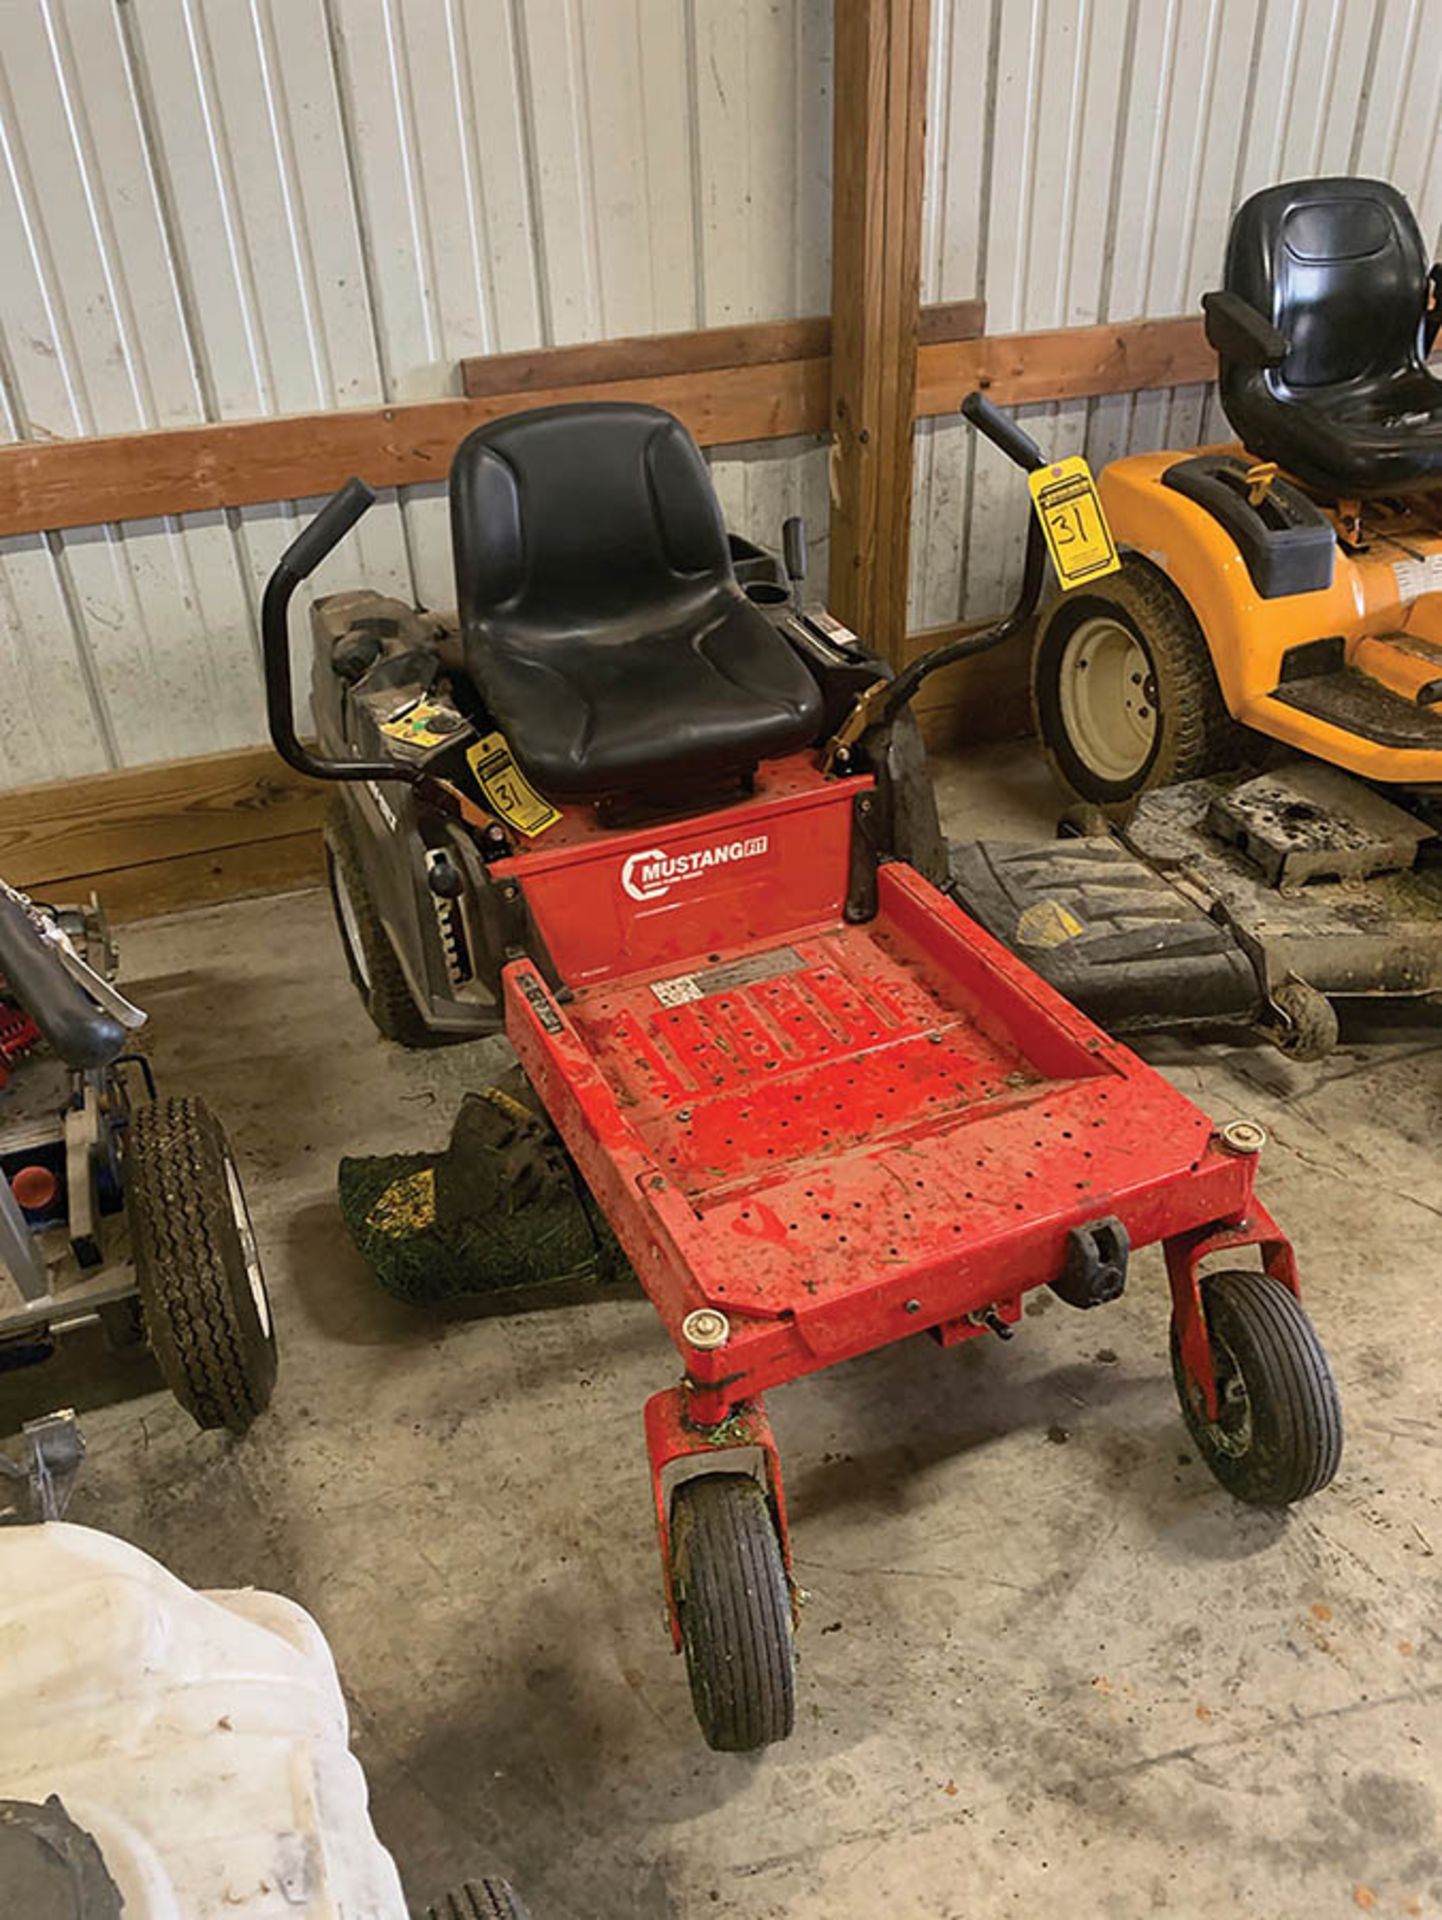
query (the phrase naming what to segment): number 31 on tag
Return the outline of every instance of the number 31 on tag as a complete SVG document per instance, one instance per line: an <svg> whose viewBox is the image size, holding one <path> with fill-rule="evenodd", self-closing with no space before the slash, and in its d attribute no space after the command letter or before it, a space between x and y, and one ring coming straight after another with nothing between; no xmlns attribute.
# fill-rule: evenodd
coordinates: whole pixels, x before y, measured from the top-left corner
<svg viewBox="0 0 1442 1920"><path fill-rule="evenodd" d="M1061 586L1066 590L1118 570L1121 564L1090 469L1083 455L1076 455L1042 467L1028 476L1034 506Z"/></svg>

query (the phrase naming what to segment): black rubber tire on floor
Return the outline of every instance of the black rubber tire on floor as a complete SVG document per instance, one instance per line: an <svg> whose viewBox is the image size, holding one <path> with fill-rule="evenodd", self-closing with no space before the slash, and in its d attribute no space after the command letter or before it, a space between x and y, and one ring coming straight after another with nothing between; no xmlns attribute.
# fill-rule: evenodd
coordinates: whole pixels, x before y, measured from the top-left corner
<svg viewBox="0 0 1442 1920"><path fill-rule="evenodd" d="M1284 1055L1299 1062L1310 1063L1323 1059L1335 1048L1339 1035L1338 1015L1329 999L1317 989L1297 978L1281 982L1271 997L1290 1023L1281 1030L1268 1030L1268 1036Z"/></svg>
<svg viewBox="0 0 1442 1920"><path fill-rule="evenodd" d="M370 890L352 826L342 800L336 795L329 805L325 833L327 878L336 924L350 977L376 1029L387 1039L414 1050L435 1045L440 1038L429 1027L416 1004ZM342 888L351 905L360 952L355 952L342 904Z"/></svg>
<svg viewBox="0 0 1442 1920"><path fill-rule="evenodd" d="M126 1207L146 1335L170 1390L201 1427L244 1432L270 1401L278 1367L274 1327L258 1264L254 1261L259 1300L252 1286L253 1239L247 1250L248 1221L241 1227L227 1169L235 1165L220 1125L200 1099L169 1097L138 1108L130 1119L124 1150Z"/></svg>
<svg viewBox="0 0 1442 1920"><path fill-rule="evenodd" d="M488 1877L477 1881L468 1881L426 1908L417 1920L529 1920L528 1910L507 1881Z"/></svg>
<svg viewBox="0 0 1442 1920"><path fill-rule="evenodd" d="M717 1751L748 1752L788 1737L794 1724L794 1633L789 1586L766 1494L749 1475L709 1473L678 1486L671 1503L672 1572L694 1709L707 1744Z"/></svg>
<svg viewBox="0 0 1442 1920"><path fill-rule="evenodd" d="M1219 1389L1228 1399L1218 1423L1209 1422L1191 1404L1182 1370L1175 1322L1171 1342L1173 1377L1186 1424L1206 1466L1230 1493L1249 1504L1283 1508L1320 1490L1336 1475L1342 1455L1343 1429L1339 1396L1324 1349L1304 1309L1287 1287L1261 1271L1240 1270L1204 1274L1201 1284L1204 1313L1212 1342Z"/></svg>
<svg viewBox="0 0 1442 1920"><path fill-rule="evenodd" d="M1086 588L1062 594L1043 617L1031 660L1032 702L1035 725L1056 780L1078 800L1111 807L1121 805L1146 792L1243 763L1250 738L1227 711L1202 630L1185 599L1158 569L1137 555L1129 555L1119 571ZM1102 614L1114 618L1134 635L1150 662L1160 723L1152 750L1144 765L1124 780L1107 780L1086 764L1068 736L1060 699L1061 668L1068 641L1083 623Z"/></svg>

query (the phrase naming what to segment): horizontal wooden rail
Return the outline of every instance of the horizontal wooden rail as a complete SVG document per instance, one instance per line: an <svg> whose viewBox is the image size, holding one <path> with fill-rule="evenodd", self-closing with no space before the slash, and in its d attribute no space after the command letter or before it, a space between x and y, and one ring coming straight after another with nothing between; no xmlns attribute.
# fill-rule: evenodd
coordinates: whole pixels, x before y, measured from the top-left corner
<svg viewBox="0 0 1442 1920"><path fill-rule="evenodd" d="M1184 317L996 336L920 348L915 412L920 418L953 412L967 392L979 387L997 404L1011 406L1202 383L1216 378L1216 355L1206 342L1201 318Z"/></svg>
<svg viewBox="0 0 1442 1920"><path fill-rule="evenodd" d="M293 772L266 746L89 776L0 794L0 874L12 884L52 901L84 901L95 891L112 919L124 921L245 894L317 884L323 872L319 828L326 804L325 788Z"/></svg>
<svg viewBox="0 0 1442 1920"><path fill-rule="evenodd" d="M532 388L662 378L694 372L730 372L740 368L830 357L832 320L823 316L785 322L741 325L662 335L644 335L569 346L468 358L461 361L462 391L471 398L515 395ZM920 312L919 339L933 343L975 340L985 329L985 301L972 299L929 306Z"/></svg>
<svg viewBox="0 0 1442 1920"><path fill-rule="evenodd" d="M15 443L0 448L0 536L312 497L330 492L354 472L380 487L444 482L457 443L472 428L523 408L602 399L647 401L676 413L703 447L824 432L829 412L829 320L821 319L611 341L463 361L465 397L221 423L124 435ZM984 303L968 300L930 310L930 338L952 340L981 331Z"/></svg>
<svg viewBox="0 0 1442 1920"><path fill-rule="evenodd" d="M684 421L702 446L822 431L828 407L829 360L817 359L659 378L533 389L476 400L460 398L259 419L79 440L13 443L0 449L0 536L328 494L356 472L378 487L445 483L455 446L474 427L522 408L596 399L633 399L666 407Z"/></svg>
<svg viewBox="0 0 1442 1920"><path fill-rule="evenodd" d="M510 412L561 402L632 399L666 407L683 420L702 446L714 446L826 432L829 418L829 321L802 321L546 350L465 363L470 384L493 387L464 397L70 440L26 441L0 447L0 537L325 495L355 472L379 487L444 482L454 448L469 429ZM1204 382L1215 372L1199 320L1184 318L1006 336L964 337L982 323L980 302L923 309L916 400L918 417L950 413L970 387L980 386L1003 405Z"/></svg>

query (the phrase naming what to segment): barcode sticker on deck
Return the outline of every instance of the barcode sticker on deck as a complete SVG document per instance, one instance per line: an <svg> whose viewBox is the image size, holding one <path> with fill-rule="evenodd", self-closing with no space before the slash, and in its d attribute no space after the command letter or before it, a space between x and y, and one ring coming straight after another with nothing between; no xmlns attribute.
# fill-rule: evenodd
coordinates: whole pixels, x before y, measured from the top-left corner
<svg viewBox="0 0 1442 1920"><path fill-rule="evenodd" d="M807 964L794 948L786 947L772 950L730 963L652 983L651 990L662 1006L672 1007L702 999L760 981L802 970Z"/></svg>

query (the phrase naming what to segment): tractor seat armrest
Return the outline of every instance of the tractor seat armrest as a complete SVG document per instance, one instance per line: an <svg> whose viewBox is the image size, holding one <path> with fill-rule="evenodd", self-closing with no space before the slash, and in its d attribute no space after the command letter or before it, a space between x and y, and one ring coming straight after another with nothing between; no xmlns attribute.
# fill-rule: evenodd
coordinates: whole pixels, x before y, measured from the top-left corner
<svg viewBox="0 0 1442 1920"><path fill-rule="evenodd" d="M1206 292L1202 299L1207 340L1223 360L1246 366L1265 368L1279 366L1289 350L1289 341L1275 326L1239 295L1230 290Z"/></svg>

